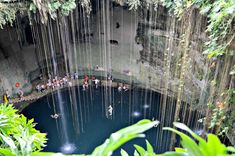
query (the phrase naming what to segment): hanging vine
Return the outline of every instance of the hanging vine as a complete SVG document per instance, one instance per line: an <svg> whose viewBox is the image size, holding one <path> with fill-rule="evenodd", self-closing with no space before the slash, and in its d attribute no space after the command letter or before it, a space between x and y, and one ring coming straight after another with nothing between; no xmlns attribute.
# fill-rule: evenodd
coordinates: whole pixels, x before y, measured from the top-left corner
<svg viewBox="0 0 235 156"><path fill-rule="evenodd" d="M68 16L71 11L76 8L76 0L26 0L22 2L15 1L11 0L0 0L0 26L1 28L8 23L13 24L13 23L16 18L16 14L21 13L30 13L28 14L34 13L34 14L38 12L40 16L40 19L42 23L47 23L48 17L52 18L53 19L57 18L58 14L58 13L64 15L64 16ZM86 9L88 13L91 11L90 0L79 0L79 4Z"/></svg>

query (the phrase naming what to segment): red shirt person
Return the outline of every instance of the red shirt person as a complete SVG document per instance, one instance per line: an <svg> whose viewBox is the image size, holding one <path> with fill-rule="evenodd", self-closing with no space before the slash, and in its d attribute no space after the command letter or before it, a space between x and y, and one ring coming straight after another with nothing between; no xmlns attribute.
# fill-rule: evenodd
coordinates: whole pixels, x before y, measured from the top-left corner
<svg viewBox="0 0 235 156"><path fill-rule="evenodd" d="M86 75L85 74L84 81L88 82L89 81L89 77Z"/></svg>

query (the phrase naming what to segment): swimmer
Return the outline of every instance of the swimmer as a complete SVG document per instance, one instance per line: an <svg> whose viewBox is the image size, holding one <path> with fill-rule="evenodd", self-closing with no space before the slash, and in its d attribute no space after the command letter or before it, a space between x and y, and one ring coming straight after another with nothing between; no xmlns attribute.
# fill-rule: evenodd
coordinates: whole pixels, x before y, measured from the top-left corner
<svg viewBox="0 0 235 156"><path fill-rule="evenodd" d="M60 115L56 113L53 115L51 115L51 118L57 119L59 116Z"/></svg>
<svg viewBox="0 0 235 156"><path fill-rule="evenodd" d="M110 116L112 116L113 109L111 105L109 105L108 110Z"/></svg>

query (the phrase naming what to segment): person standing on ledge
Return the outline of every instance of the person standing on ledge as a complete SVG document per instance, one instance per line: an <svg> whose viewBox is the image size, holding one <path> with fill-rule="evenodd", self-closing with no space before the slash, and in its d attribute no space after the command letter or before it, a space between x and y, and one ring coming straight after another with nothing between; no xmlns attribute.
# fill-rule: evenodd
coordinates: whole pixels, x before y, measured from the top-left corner
<svg viewBox="0 0 235 156"><path fill-rule="evenodd" d="M18 93L20 100L23 100L24 92L21 90L20 89Z"/></svg>
<svg viewBox="0 0 235 156"><path fill-rule="evenodd" d="M93 80L91 81L94 81L96 89L97 87L98 89L98 85L100 81L100 80L96 78Z"/></svg>
<svg viewBox="0 0 235 156"><path fill-rule="evenodd" d="M5 93L5 94L8 102L10 99L10 94L8 88Z"/></svg>

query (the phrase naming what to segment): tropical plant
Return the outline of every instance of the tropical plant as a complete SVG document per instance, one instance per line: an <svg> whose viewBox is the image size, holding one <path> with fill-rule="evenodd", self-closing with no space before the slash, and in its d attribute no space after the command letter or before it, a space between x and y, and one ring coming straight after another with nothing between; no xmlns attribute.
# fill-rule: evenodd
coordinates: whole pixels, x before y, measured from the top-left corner
<svg viewBox="0 0 235 156"><path fill-rule="evenodd" d="M88 156L110 156L113 152L114 151L122 145L131 140L135 138L142 138L146 136L142 133L145 131L159 124L159 122L157 121L152 121L145 119L144 119L128 127L122 129L114 133L107 139L105 141L103 144L95 148L94 151ZM51 156L55 155L55 153L43 152L34 152L36 153L32 153L32 156ZM76 156L86 156L84 155L73 155ZM64 154L58 154L62 156Z"/></svg>
<svg viewBox="0 0 235 156"><path fill-rule="evenodd" d="M46 134L40 132L34 128L35 124L33 119L29 120L23 115L17 114L17 110L10 104L0 104L0 144L1 142L0 149L0 153L1 155L12 156L30 156L31 153L35 151L40 151L46 144Z"/></svg>
<svg viewBox="0 0 235 156"><path fill-rule="evenodd" d="M112 134L109 139L106 139L106 140L103 144L99 146L93 151L91 155L94 156L106 156L111 155L111 153L123 144L135 138L145 137L145 135L141 133L153 127L159 123L158 121L152 121L148 120L144 119L146 120L142 120L133 125L126 128L122 129L117 132Z"/></svg>
<svg viewBox="0 0 235 156"><path fill-rule="evenodd" d="M1 141L0 153L1 155L10 156L50 156L57 155L64 156L60 153L40 152L40 151L45 145L46 141L45 134L41 133L34 128L35 124L33 123L33 119L27 121L26 117L22 115L17 114L17 110L12 107L12 105L2 104L0 106L0 143ZM227 152L235 152L235 149L232 147L227 147L221 143L217 136L213 134L208 134L208 139L206 141L196 134L185 125L181 123L174 123L175 127L188 133L193 137L193 139L184 133L172 128L162 128L165 130L169 130L181 136L182 141L181 142L182 148L176 148L176 151L172 152L168 152L161 154L156 154L151 144L146 140L147 151L142 146L134 145L136 149L134 153L135 156L174 156L186 156L184 155L193 156L224 156L231 155ZM131 126L122 129L114 133L101 145L95 148L95 150L89 156L108 156L112 154L115 150L125 143L135 138L140 137L144 137L143 132L159 124L159 121L152 121L144 119ZM121 156L128 156L127 152L121 149ZM86 156L83 154L79 155L73 155L76 156ZM195 139L198 143L193 140Z"/></svg>
<svg viewBox="0 0 235 156"><path fill-rule="evenodd" d="M177 130L172 128L166 127L162 130L169 130L179 135L181 139L181 147L175 147L175 151L171 151L160 154L156 154L151 144L146 140L146 150L142 147L138 145L134 145L135 149L134 156L227 156L231 156L235 154L235 148L231 146L226 147L224 144L222 144L217 136L213 134L207 134L207 141L202 138L195 133L189 128L185 125L181 123L175 122L174 126L180 130ZM95 149L90 156L105 156L110 155L118 148L123 144L132 139L138 137L144 137L143 132L151 128L159 122L157 121L151 121L146 119L140 121L137 123L126 128L120 130L112 134L109 139L106 139L106 141ZM56 153L49 153L41 152L39 153L33 153L32 156L52 156ZM130 156L125 150L121 149L120 154L123 156ZM86 156L84 155L72 155L75 156ZM63 156L63 153L58 155ZM180 132L184 130L186 132ZM187 133L188 135L184 134Z"/></svg>
<svg viewBox="0 0 235 156"><path fill-rule="evenodd" d="M167 152L162 154L158 154L154 153L153 147L151 145L147 140L146 143L147 149L146 151L143 147L136 145L134 145L136 149L135 153L133 154L136 156L225 156L234 155L235 153L235 148L231 146L227 147L223 144L222 144L217 136L213 134L208 134L207 137L207 141L202 138L195 133L189 128L185 125L177 122L173 123L176 128L180 129L178 130L167 127L162 129L165 130L169 130L179 135L181 139L181 148L177 147L174 152ZM121 150L122 156L129 156L126 152L122 150L122 152ZM188 133L190 135L187 135L179 130L182 130Z"/></svg>

